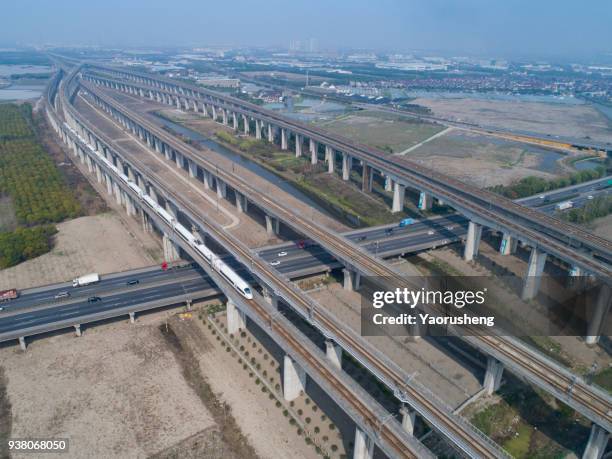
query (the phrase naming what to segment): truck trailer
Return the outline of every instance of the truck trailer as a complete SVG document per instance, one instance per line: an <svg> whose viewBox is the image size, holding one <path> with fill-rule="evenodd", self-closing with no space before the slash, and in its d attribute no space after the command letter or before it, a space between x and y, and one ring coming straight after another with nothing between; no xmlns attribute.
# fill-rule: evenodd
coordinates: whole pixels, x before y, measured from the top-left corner
<svg viewBox="0 0 612 459"><path fill-rule="evenodd" d="M79 287L88 285L99 282L100 278L98 274L96 273L91 273L79 277L73 280L73 287Z"/></svg>

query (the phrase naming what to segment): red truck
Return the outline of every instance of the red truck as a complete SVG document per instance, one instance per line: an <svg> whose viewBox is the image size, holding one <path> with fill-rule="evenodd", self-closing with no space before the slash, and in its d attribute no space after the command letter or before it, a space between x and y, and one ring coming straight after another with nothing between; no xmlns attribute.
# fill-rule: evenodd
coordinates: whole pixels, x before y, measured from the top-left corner
<svg viewBox="0 0 612 459"><path fill-rule="evenodd" d="M1 290L0 293L0 302L8 301L14 299L18 298L19 294L17 290L15 289L11 289L7 290Z"/></svg>

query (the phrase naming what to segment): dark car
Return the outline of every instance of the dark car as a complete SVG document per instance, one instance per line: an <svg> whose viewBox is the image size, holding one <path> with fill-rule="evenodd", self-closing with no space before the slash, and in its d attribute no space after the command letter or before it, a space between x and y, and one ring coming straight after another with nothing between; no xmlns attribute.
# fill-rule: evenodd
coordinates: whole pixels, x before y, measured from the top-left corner
<svg viewBox="0 0 612 459"><path fill-rule="evenodd" d="M365 235L361 235L363 236L359 236L356 240L358 242L359 242L363 241L367 239L367 236Z"/></svg>
<svg viewBox="0 0 612 459"><path fill-rule="evenodd" d="M133 280L129 280L127 283L128 286L132 285L136 285L139 284L139 280L137 279L131 279Z"/></svg>
<svg viewBox="0 0 612 459"><path fill-rule="evenodd" d="M92 296L87 299L88 303L92 303L96 302L101 301L101 298L97 296Z"/></svg>

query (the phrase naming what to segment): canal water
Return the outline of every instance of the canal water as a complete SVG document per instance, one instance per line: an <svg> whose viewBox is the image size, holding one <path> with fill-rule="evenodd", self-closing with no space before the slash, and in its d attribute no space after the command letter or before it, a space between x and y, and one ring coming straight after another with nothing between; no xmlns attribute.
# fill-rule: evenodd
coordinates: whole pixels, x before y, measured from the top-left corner
<svg viewBox="0 0 612 459"><path fill-rule="evenodd" d="M159 116L155 116L163 125L184 136L230 159L245 168L277 186L297 199L314 208L324 214L333 218L329 211L326 210L304 193L280 177L260 165L256 162L236 153L213 140L189 128Z"/></svg>

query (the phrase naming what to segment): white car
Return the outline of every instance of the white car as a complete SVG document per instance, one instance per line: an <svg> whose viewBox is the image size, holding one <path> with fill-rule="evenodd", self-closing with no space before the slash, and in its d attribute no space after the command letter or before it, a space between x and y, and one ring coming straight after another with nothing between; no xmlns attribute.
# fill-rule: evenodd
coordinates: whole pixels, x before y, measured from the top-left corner
<svg viewBox="0 0 612 459"><path fill-rule="evenodd" d="M281 252L280 252L276 255L279 257L283 257L287 255L287 252L283 251Z"/></svg>
<svg viewBox="0 0 612 459"><path fill-rule="evenodd" d="M431 230L426 234L431 235L435 234L434 233L434 232L435 231Z"/></svg>
<svg viewBox="0 0 612 459"><path fill-rule="evenodd" d="M593 195L589 195L588 194L587 199L590 200L594 199L594 196Z"/></svg>
<svg viewBox="0 0 612 459"><path fill-rule="evenodd" d="M270 263L271 266L276 266L280 265L281 262L279 260L276 260L271 262Z"/></svg>

